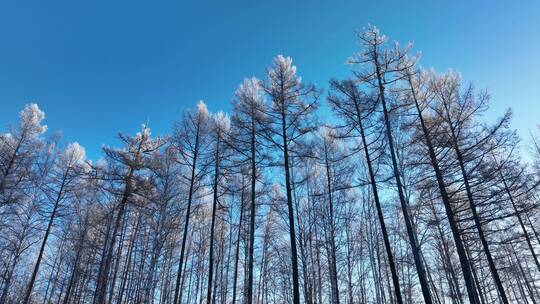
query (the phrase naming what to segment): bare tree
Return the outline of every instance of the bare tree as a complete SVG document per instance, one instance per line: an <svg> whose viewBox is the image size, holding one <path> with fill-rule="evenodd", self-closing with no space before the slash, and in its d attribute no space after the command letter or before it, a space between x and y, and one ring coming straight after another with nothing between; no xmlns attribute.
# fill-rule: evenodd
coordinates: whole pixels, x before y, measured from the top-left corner
<svg viewBox="0 0 540 304"><path fill-rule="evenodd" d="M70 191L76 184L81 172L84 171L85 152L77 142L69 145L63 153L58 156L51 174L52 180L44 185L43 189L45 196L52 200L53 205L39 251L30 280L24 298L23 303L29 303L33 288L44 253L47 242L56 217L61 204L70 193Z"/></svg>
<svg viewBox="0 0 540 304"><path fill-rule="evenodd" d="M207 164L202 150L208 143L208 137L210 125L209 114L204 102L200 101L197 106L197 111L193 113L189 112L185 114L182 120L177 124L174 137L174 143L180 156L179 159L180 164L186 168L187 176L184 177L189 189L185 216L183 233L177 275L173 300L175 304L182 302L182 293L181 282L185 251L192 205L194 194L200 186L200 182L207 172Z"/></svg>
<svg viewBox="0 0 540 304"><path fill-rule="evenodd" d="M387 104L388 87L400 79L400 75L395 73L396 67L405 55L399 48L395 47L391 49L386 48L385 45L387 38L379 33L378 29L374 27L369 27L365 32L359 35L359 39L364 47L363 51L350 59L350 64L359 64L364 69L355 73L357 80L360 84L368 89L377 91L375 95L382 107L383 117L388 143L388 148L391 158L392 168L401 207L404 218L417 272L421 286L424 300L426 303L431 304L432 300L429 286L423 262L421 261L422 252L415 233L408 205L405 196L395 148L393 129L391 124L390 111L392 111ZM396 294L398 303L402 303L402 299L400 294Z"/></svg>
<svg viewBox="0 0 540 304"><path fill-rule="evenodd" d="M227 152L227 147L224 143L226 137L230 130L230 122L229 117L222 112L220 112L213 116L213 125L212 129L213 137L213 158L214 168L212 186L212 209L210 233L209 256L208 284L207 293L207 303L213 303L212 299L214 259L214 249L215 229L216 215L219 202L218 201L220 194L219 184L223 178L224 171L223 164L226 158Z"/></svg>
<svg viewBox="0 0 540 304"><path fill-rule="evenodd" d="M235 97L233 101L233 114L232 118L233 128L231 141L231 145L238 156L241 166L245 163L250 167L250 210L249 233L249 245L247 292L246 297L247 303L252 303L253 299L253 272L255 240L255 225L257 201L257 182L260 177L259 170L261 163L267 158L263 149L265 142L263 133L267 125L267 118L265 114L264 93L260 80L253 78L244 80L235 93Z"/></svg>
<svg viewBox="0 0 540 304"><path fill-rule="evenodd" d="M16 203L23 195L22 191L27 187L33 176L31 168L35 165L36 159L44 144L42 134L47 130L47 126L42 124L45 115L34 102L26 105L19 115L20 119L19 124L10 128L10 133L0 134L0 207L6 204Z"/></svg>
<svg viewBox="0 0 540 304"><path fill-rule="evenodd" d="M284 169L286 194L287 198L289 229L290 235L291 256L293 299L294 304L300 304L300 296L296 239L292 191L292 183L290 169L290 145L295 143L304 135L312 130L313 126L310 122L310 116L316 110L318 93L313 85L304 85L296 74L296 68L293 64L291 58L278 55L274 60L273 64L267 71L268 81L263 85L271 100L271 105L267 111L271 126L268 138L272 141L275 147L282 152L282 161Z"/></svg>
<svg viewBox="0 0 540 304"><path fill-rule="evenodd" d="M161 139L152 139L150 136L150 130L147 126L143 125L142 130L134 136L127 136L120 134L120 138L125 145L123 149L104 148L105 153L109 158L111 162L117 164L108 173L113 178L119 181L123 189L118 199L116 214L112 228L111 239L108 243L106 254L102 259L103 268L97 282L96 291L96 304L105 304L110 270L112 262L114 249L118 232L127 206L133 197L143 181L138 180L137 172L145 168L147 157L159 149L165 142Z"/></svg>
<svg viewBox="0 0 540 304"><path fill-rule="evenodd" d="M376 141L368 141L367 130L369 127L364 126L365 122L374 109L374 105L368 96L359 92L355 84L349 80L341 82L334 80L331 82L332 92L329 97L329 101L334 110L345 119L346 123L345 127L345 134L355 131L360 136L369 176L369 180L373 193L373 198L376 207L378 220L380 225L386 252L388 259L393 281L395 294L397 299L402 299L401 294L399 280L392 251L380 200L378 187L370 148Z"/></svg>

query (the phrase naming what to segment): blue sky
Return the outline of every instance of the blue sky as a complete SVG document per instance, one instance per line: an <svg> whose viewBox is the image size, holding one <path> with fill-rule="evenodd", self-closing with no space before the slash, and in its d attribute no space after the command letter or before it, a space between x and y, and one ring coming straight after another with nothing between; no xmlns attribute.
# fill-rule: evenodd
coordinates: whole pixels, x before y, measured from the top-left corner
<svg viewBox="0 0 540 304"><path fill-rule="evenodd" d="M91 159L99 157L101 144L114 144L118 131L132 133L137 131L141 123L149 121L154 134L166 134L184 109L195 106L196 100L205 99L211 111L228 110L233 92L245 77L263 75L265 68L277 53L292 56L304 80L325 89L330 77L347 77L351 68L343 63L357 48L354 32L370 23L376 25L393 40L414 42L416 50L422 51L422 65L442 71L451 68L462 73L463 78L491 91L493 101L487 119L499 116L508 106L514 109L514 125L522 136L527 136L540 121L540 1L284 1L100 1L64 1L2 0L0 4L0 123L2 127L16 121L18 111L28 102L35 101L46 113L46 123L52 131L62 131L65 141L77 141L86 148Z"/></svg>

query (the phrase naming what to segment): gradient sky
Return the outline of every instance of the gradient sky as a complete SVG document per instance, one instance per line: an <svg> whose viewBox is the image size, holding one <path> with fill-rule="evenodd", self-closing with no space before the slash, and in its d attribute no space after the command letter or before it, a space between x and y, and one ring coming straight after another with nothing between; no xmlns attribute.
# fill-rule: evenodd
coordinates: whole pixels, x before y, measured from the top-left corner
<svg viewBox="0 0 540 304"><path fill-rule="evenodd" d="M99 157L101 144L115 144L118 131L132 133L138 130L141 123L148 121L155 135L167 133L184 108L193 107L199 99L205 99L211 111L228 110L233 92L246 76L263 76L265 68L278 53L292 56L303 79L325 89L330 77L346 77L352 68L345 65L345 59L357 50L354 32L372 22L393 40L414 42L416 51L422 51L422 65L441 71L451 69L461 72L464 79L490 91L493 99L487 119L497 117L509 106L514 110L514 127L526 138L540 120L540 1L255 1L179 1L81 1L1 0L0 8L0 127L16 121L18 113L25 103L35 101L46 113L46 123L51 131L62 131L65 142L77 141L86 148L91 159Z"/></svg>

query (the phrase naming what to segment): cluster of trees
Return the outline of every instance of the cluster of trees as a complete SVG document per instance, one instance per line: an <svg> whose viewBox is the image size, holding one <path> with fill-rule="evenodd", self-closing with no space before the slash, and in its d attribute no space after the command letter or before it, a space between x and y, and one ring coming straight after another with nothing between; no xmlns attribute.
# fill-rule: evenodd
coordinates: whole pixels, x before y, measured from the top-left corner
<svg viewBox="0 0 540 304"><path fill-rule="evenodd" d="M75 143L63 147L57 136L45 136L44 113L33 103L21 110L19 122L0 135L0 304L13 303L308 303L479 303L540 303L539 225L540 144L524 153L510 124L510 111L492 124L481 117L488 108L489 94L463 82L458 74L423 70L408 46L393 44L372 25L357 35L362 48L348 60L355 72L346 80L332 79L325 99L334 116L330 125L316 117L322 91L302 81L290 57L277 56L266 70L266 79L248 78L235 91L231 115L210 112L201 100L193 110L186 110L167 137L153 137L147 125L133 136L120 134L122 147L104 147L104 158L95 163L86 159L84 149Z"/></svg>

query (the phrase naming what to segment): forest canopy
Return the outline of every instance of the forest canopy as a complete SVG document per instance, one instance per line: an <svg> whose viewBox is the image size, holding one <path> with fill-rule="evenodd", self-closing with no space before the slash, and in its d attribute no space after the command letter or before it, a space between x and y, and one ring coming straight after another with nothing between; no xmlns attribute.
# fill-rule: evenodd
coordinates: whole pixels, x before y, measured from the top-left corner
<svg viewBox="0 0 540 304"><path fill-rule="evenodd" d="M531 146L523 147L511 123L512 113L509 109L491 122L482 115L489 109L490 93L462 80L460 73L423 69L410 44L394 43L373 25L356 34L360 49L346 60L352 72L346 79L331 78L326 92L300 77L301 71L289 56L277 55L265 70L264 78L247 77L235 90L230 113L208 108L202 100L183 112L166 136L153 136L149 125L143 124L136 134L119 133L120 146L104 146L101 160L92 162L77 142L66 144L58 136L49 134L45 114L35 102L27 104L0 135L0 304L15 303L249 303L335 303L538 303L540 299L540 191L540 137L532 135ZM318 113L324 103L334 116L326 122Z"/></svg>

